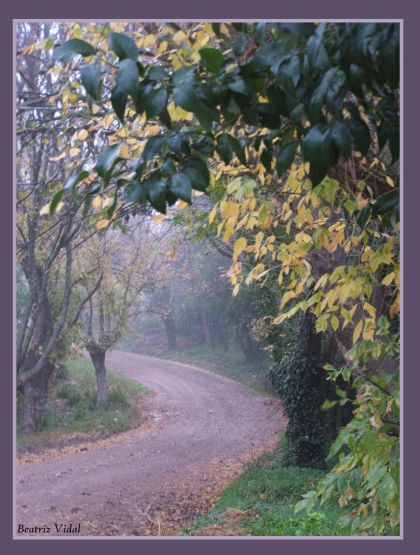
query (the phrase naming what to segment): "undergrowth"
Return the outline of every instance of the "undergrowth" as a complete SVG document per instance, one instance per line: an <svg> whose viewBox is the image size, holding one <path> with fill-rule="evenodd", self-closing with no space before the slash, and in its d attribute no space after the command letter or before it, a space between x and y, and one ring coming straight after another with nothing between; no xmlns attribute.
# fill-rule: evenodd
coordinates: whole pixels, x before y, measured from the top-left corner
<svg viewBox="0 0 420 555"><path fill-rule="evenodd" d="M295 513L295 504L305 492L315 488L318 481L325 473L320 470L307 468L287 467L282 466L280 449L275 452L264 456L254 463L222 493L215 507L183 531L182 535L206 534L206 528L213 526L232 528L229 514L242 515L239 521L235 521L235 527L240 530L240 535L263 536L341 536L351 535L348 529L339 526L338 521L344 510L333 504L320 507L309 513Z"/></svg>
<svg viewBox="0 0 420 555"><path fill-rule="evenodd" d="M140 398L149 393L148 389L136 381L119 376L108 370L108 400L104 406L96 407L96 381L94 369L90 361L84 358L64 362L59 368L50 386L48 400L40 429L38 433L31 435L25 435L20 428L18 414L18 430L17 445L21 447L30 444L42 444L59 437L76 433L105 436L124 431L138 426L142 419L138 404Z"/></svg>

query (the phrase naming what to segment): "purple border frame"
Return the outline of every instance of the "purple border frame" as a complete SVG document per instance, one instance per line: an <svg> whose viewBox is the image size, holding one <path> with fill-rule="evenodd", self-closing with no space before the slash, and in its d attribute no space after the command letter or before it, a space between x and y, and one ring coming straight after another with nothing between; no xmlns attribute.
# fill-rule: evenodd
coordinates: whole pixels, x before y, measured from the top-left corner
<svg viewBox="0 0 420 555"><path fill-rule="evenodd" d="M416 132L417 92L420 88L417 25L420 9L406 0L386 5L384 0L355 0L345 4L332 0L301 0L298 6L288 3L260 0L257 5L246 5L242 0L231 0L228 5L220 0L213 0L211 5L199 5L192 0L180 0L171 4L166 0L160 0L158 5L133 5L121 11L96 0L88 4L75 0L71 4L71 9L50 0L39 0L32 3L21 0L17 6L3 5L3 11L1 39L4 43L2 75L11 75L10 87L1 87L3 122L8 122L0 137L7 171L2 192L3 208L0 221L3 261L7 260L1 273L1 330L3 369L1 420L4 424L3 443L7 443L1 462L2 495L0 529L1 545L10 553L53 553L58 549L64 554L77 550L102 553L113 553L116 549L131 553L143 551L148 554L173 553L194 553L198 550L204 555L215 550L225 553L236 552L242 555L256 552L297 554L309 551L324 554L335 553L338 548L343 555L358 552L386 555L396 552L410 555L416 551L415 545L420 545L415 530L416 523L418 482L416 471L419 450L417 442L409 440L417 436L415 405L420 384L419 373L410 368L416 360L415 346L418 333L416 318L420 303L416 288L417 277L420 272L415 224L420 204L420 193L411 182L415 182L415 164L418 148ZM403 257L408 256L403 273L403 300L409 299L409 303L403 301L403 309L404 425L404 489L403 508L404 520L403 539L288 539L231 539L225 538L208 540L195 538L153 539L125 539L113 538L77 540L77 544L63 540L12 540L13 443L12 420L13 364L13 218L14 210L13 187L13 84L14 78L13 55L13 19L67 19L73 19L212 19L373 19L403 20L404 33L403 44L404 59L403 130Z"/></svg>

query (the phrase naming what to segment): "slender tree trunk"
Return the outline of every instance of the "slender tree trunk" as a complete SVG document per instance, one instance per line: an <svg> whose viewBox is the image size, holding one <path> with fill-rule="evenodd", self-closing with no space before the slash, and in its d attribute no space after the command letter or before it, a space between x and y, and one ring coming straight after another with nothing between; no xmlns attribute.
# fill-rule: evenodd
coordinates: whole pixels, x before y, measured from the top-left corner
<svg viewBox="0 0 420 555"><path fill-rule="evenodd" d="M92 348L88 349L93 365L95 369L97 385L97 406L103 405L107 400L108 395L107 380L107 375L106 371L105 362L106 350L98 348Z"/></svg>
<svg viewBox="0 0 420 555"><path fill-rule="evenodd" d="M165 328L166 335L168 344L168 349L175 350L177 346L176 337L176 327L175 322L173 317L170 314L162 318Z"/></svg>
<svg viewBox="0 0 420 555"><path fill-rule="evenodd" d="M37 432L40 428L47 400L49 379L53 371L53 365L49 362L44 365L42 370L24 384L22 391L23 395L23 428L26 433L31 434Z"/></svg>
<svg viewBox="0 0 420 555"><path fill-rule="evenodd" d="M205 310L202 308L200 312L201 319L203 331L204 333L205 342L209 345L211 345L211 338L208 321L208 318Z"/></svg>

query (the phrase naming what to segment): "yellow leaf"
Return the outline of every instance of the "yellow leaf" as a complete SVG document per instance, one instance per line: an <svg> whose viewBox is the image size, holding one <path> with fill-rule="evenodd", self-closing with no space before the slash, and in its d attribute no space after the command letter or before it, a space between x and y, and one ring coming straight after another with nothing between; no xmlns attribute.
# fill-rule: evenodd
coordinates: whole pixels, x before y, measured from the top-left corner
<svg viewBox="0 0 420 555"><path fill-rule="evenodd" d="M97 196L96 196L93 201L92 204L93 208L100 208L102 204L102 200L101 197Z"/></svg>
<svg viewBox="0 0 420 555"><path fill-rule="evenodd" d="M231 202L222 200L220 204L220 209L223 216L224 217L237 217L239 214L239 205L236 203Z"/></svg>
<svg viewBox="0 0 420 555"><path fill-rule="evenodd" d="M69 152L70 156L70 157L74 158L78 156L80 154L80 150L81 149L73 147L75 148L71 148Z"/></svg>
<svg viewBox="0 0 420 555"><path fill-rule="evenodd" d="M159 223L163 221L166 217L164 214L160 214L153 216L152 219L154 222Z"/></svg>
<svg viewBox="0 0 420 555"><path fill-rule="evenodd" d="M363 307L364 311L368 313L372 318L376 318L376 309L372 305L367 302L364 302Z"/></svg>
<svg viewBox="0 0 420 555"><path fill-rule="evenodd" d="M92 108L92 112L94 116L95 115L100 111L100 107L98 105L94 104L93 103L91 110Z"/></svg>
<svg viewBox="0 0 420 555"><path fill-rule="evenodd" d="M325 274L319 278L314 288L315 292L318 288L325 286L329 276L328 274Z"/></svg>
<svg viewBox="0 0 420 555"><path fill-rule="evenodd" d="M390 285L393 281L396 275L396 273L394 272L392 272L383 278L382 283L384 285Z"/></svg>
<svg viewBox="0 0 420 555"><path fill-rule="evenodd" d="M123 144L120 148L119 155L123 158L128 159L130 155L128 146L127 144Z"/></svg>
<svg viewBox="0 0 420 555"><path fill-rule="evenodd" d="M236 284L232 292L232 295L235 297L238 293L240 288L240 284L238 284L240 283Z"/></svg>
<svg viewBox="0 0 420 555"><path fill-rule="evenodd" d="M390 176L386 176L386 180L388 184L392 187L396 186L395 185L394 182Z"/></svg>
<svg viewBox="0 0 420 555"><path fill-rule="evenodd" d="M52 161L58 161L62 159L66 156L66 151L63 151L62 153L57 156L53 157L48 158Z"/></svg>
<svg viewBox="0 0 420 555"><path fill-rule="evenodd" d="M234 245L233 260L236 261L241 253L243 252L247 245L247 241L245 237L240 237L235 241Z"/></svg>
<svg viewBox="0 0 420 555"><path fill-rule="evenodd" d="M339 321L337 317L338 316L333 315L331 318L330 322L333 329L335 331L337 330L339 325Z"/></svg>
<svg viewBox="0 0 420 555"><path fill-rule="evenodd" d="M39 212L40 215L45 215L49 214L50 207L50 203L48 203L42 207Z"/></svg>
<svg viewBox="0 0 420 555"><path fill-rule="evenodd" d="M360 320L356 326L353 333L353 344L355 344L358 340L361 334L363 326L363 320Z"/></svg>
<svg viewBox="0 0 420 555"><path fill-rule="evenodd" d="M399 312L400 308L400 297L399 294L396 300L391 307L389 311L390 316L392 317Z"/></svg>
<svg viewBox="0 0 420 555"><path fill-rule="evenodd" d="M96 223L95 228L99 230L107 227L110 221L109 219L102 219L97 222Z"/></svg>
<svg viewBox="0 0 420 555"><path fill-rule="evenodd" d="M296 295L295 291L287 291L283 296L281 300L281 304L280 307L281 309L285 306L288 301L294 298L296 298Z"/></svg>
<svg viewBox="0 0 420 555"><path fill-rule="evenodd" d="M208 221L210 225L214 220L216 216L217 212L217 206L214 206L209 215Z"/></svg>
<svg viewBox="0 0 420 555"><path fill-rule="evenodd" d="M79 131L77 135L78 140L83 141L87 139L88 135L89 135L87 130L85 129L83 129Z"/></svg>

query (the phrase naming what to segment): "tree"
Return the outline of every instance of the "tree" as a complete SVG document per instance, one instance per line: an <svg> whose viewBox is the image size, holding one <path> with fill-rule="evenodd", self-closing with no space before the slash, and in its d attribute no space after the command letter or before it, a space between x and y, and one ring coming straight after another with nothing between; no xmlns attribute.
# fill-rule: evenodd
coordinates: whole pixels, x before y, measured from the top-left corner
<svg viewBox="0 0 420 555"><path fill-rule="evenodd" d="M132 317L136 312L135 306L143 296L155 286L153 277L159 260L154 254L150 229L150 223L147 218L141 217L124 231L110 229L90 239L78 253L78 266L81 270L82 278L78 285L84 291L90 291L96 282L95 292L89 298L82 311L83 326L82 341L90 356L95 369L97 384L97 406L107 402L107 381L105 361L107 351L111 349L122 339Z"/></svg>

